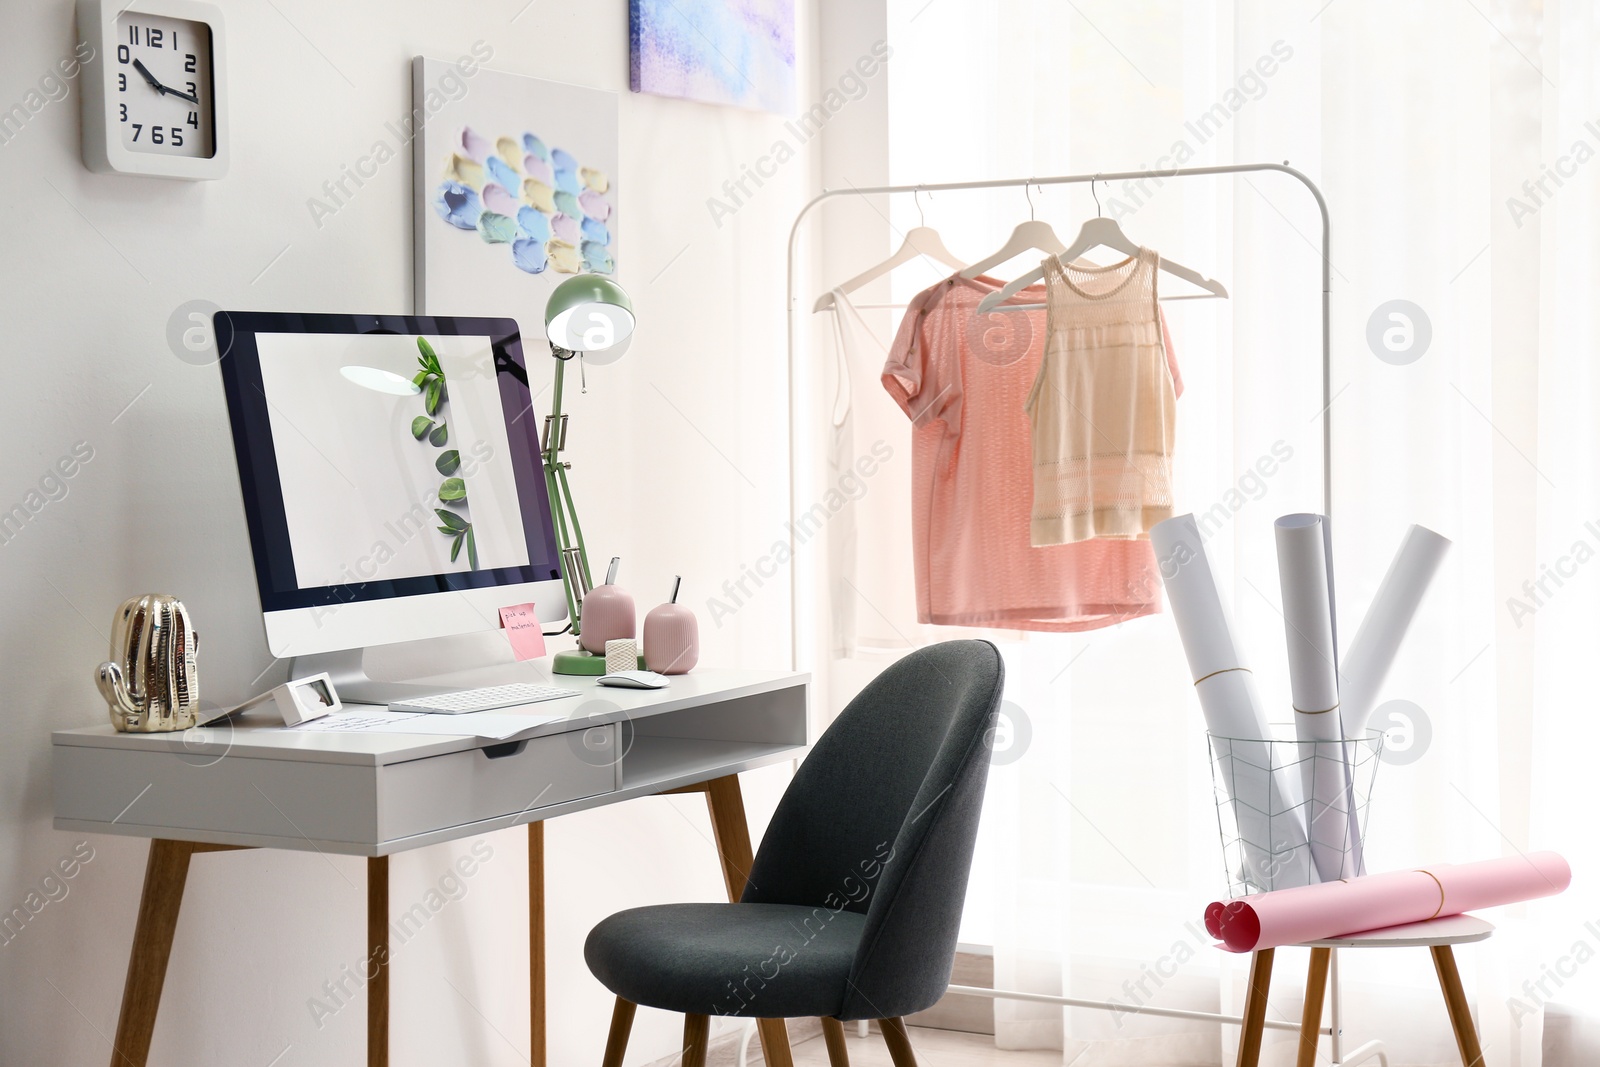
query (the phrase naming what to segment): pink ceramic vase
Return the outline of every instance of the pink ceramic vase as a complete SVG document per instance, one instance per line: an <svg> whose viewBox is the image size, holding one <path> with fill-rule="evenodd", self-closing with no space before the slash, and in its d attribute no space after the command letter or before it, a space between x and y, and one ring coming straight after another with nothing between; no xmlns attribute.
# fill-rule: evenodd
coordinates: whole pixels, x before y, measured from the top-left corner
<svg viewBox="0 0 1600 1067"><path fill-rule="evenodd" d="M690 608L676 602L680 578L675 582L672 600L653 609L646 616L643 629L644 656L648 669L666 675L687 674L698 662L698 626L696 617Z"/></svg>
<svg viewBox="0 0 1600 1067"><path fill-rule="evenodd" d="M635 639L637 632L637 617L634 601L630 594L614 583L619 560L614 557L608 570L606 583L591 590L584 596L581 607L579 645L585 650L596 655L604 655L607 640Z"/></svg>

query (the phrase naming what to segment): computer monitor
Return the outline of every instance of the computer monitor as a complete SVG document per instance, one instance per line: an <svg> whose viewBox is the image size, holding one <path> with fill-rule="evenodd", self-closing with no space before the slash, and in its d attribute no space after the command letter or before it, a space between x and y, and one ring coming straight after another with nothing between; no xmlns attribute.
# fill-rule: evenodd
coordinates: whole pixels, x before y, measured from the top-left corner
<svg viewBox="0 0 1600 1067"><path fill-rule="evenodd" d="M269 651L280 658L307 657L498 628L499 608L533 602L542 622L559 623L567 613L533 403L517 325L512 319L489 318L217 312L215 331Z"/></svg>

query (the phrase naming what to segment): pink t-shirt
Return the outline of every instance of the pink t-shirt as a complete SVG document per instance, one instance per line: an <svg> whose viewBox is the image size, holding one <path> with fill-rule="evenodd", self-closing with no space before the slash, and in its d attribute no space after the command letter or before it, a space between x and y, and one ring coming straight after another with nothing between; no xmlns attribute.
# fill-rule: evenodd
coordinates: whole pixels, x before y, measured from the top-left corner
<svg viewBox="0 0 1600 1067"><path fill-rule="evenodd" d="M990 277L966 280L956 275L919 293L908 306L882 375L884 387L913 421L913 552L920 623L1081 632L1160 611L1160 586L1149 541L1141 539L1094 540L1037 548L1031 545L1032 458L1026 400L1043 358L1047 330L1044 309L976 315L978 301L1003 285ZM1044 304L1046 290L1041 284L1019 292L1012 302Z"/></svg>

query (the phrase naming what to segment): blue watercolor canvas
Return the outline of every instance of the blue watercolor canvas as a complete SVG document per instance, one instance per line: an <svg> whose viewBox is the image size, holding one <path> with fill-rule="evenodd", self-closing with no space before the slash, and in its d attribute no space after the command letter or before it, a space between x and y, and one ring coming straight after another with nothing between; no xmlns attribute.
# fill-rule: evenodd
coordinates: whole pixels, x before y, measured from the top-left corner
<svg viewBox="0 0 1600 1067"><path fill-rule="evenodd" d="M792 115L795 105L795 0L630 0L631 88L636 91Z"/></svg>

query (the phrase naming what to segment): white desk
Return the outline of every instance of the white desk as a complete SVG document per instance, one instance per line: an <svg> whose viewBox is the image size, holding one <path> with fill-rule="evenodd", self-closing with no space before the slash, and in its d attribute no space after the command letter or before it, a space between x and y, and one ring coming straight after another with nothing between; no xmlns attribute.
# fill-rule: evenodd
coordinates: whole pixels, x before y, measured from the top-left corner
<svg viewBox="0 0 1600 1067"><path fill-rule="evenodd" d="M394 852L524 824L529 825L531 1024L534 1067L544 1066L543 819L579 810L667 792L705 792L730 899L741 891L752 855L737 774L793 757L807 745L808 675L794 673L703 669L674 678L670 688L653 691L598 687L592 678L556 678L581 696L526 706L530 717L564 711L569 717L488 746L468 737L285 731L269 707L236 723L171 734L121 734L107 724L53 734L55 827L149 838L152 843L112 1059L112 1067L145 1067L190 859L196 853L260 847L368 856L369 1066L388 1064L388 859ZM769 1065L791 1064L782 1020L763 1020L762 1035Z"/></svg>

